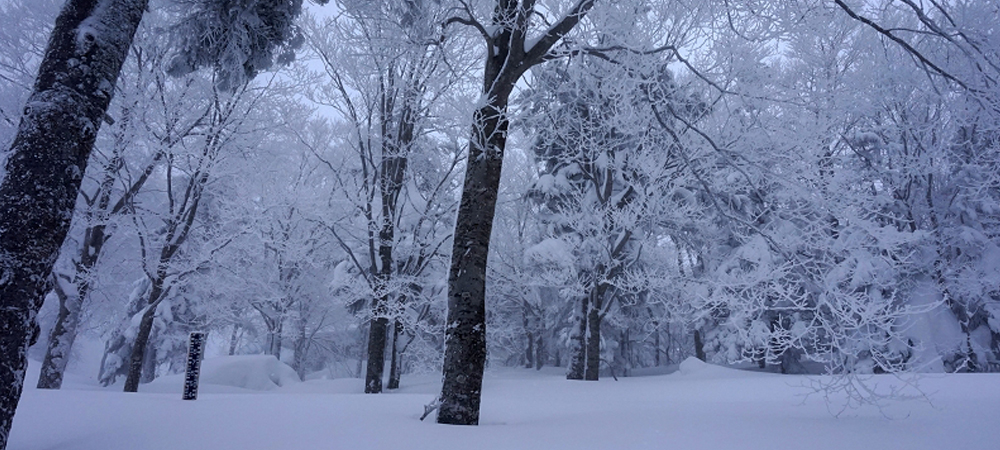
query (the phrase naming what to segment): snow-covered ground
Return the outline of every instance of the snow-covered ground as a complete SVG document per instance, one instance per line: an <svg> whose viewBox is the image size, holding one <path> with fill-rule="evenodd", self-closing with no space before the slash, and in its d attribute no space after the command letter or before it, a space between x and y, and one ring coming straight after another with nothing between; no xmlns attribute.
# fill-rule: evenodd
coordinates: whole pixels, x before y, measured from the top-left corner
<svg viewBox="0 0 1000 450"><path fill-rule="evenodd" d="M526 450L531 449L697 449L742 450L763 449L1000 450L1000 375L924 375L918 386L930 395L930 400L896 401L883 408L852 409L835 418L828 409L843 399L834 393L832 404L817 395L804 398L810 378L738 371L688 360L673 374L581 382L565 381L561 369L506 369L487 373L480 427L447 426L417 419L441 386L436 376L407 377L399 391L380 395L364 395L362 380L347 379L288 382L287 373L262 360L258 365L245 360L206 360L206 378L222 384L203 383L198 401L181 401L181 377L163 377L132 395L97 387L84 378L69 376L63 391L25 390L15 419L8 448L14 450L71 449L81 450L314 449L428 449ZM873 379L884 387L900 381L888 375ZM33 361L29 380L33 386L39 364Z"/></svg>

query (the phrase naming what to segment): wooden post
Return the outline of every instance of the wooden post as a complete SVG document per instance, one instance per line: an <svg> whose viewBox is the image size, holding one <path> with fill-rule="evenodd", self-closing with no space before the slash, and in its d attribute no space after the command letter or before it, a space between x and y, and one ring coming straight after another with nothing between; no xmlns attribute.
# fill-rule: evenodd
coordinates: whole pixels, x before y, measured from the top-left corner
<svg viewBox="0 0 1000 450"><path fill-rule="evenodd" d="M189 347L182 400L195 400L197 397L199 382L201 359L202 361L204 350L204 343L206 335L204 332L190 332Z"/></svg>

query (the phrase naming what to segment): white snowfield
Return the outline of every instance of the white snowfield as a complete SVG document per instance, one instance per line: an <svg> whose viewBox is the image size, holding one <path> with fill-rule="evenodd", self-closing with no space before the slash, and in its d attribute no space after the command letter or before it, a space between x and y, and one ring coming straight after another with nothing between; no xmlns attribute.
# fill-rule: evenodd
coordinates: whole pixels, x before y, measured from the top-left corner
<svg viewBox="0 0 1000 450"><path fill-rule="evenodd" d="M738 371L688 360L674 374L602 380L598 382L566 381L561 369L505 369L486 374L481 421L478 427L449 426L418 420L425 405L439 392L438 376L405 376L400 391L377 395L364 395L361 379L290 381L286 365L260 356L205 360L205 376L198 401L181 401L181 376L165 377L142 387L137 395L97 387L71 376L62 391L25 390L17 413L8 445L9 450L163 450L454 449L500 450L563 449L860 450L1000 450L1000 374L923 375L918 386L930 395L930 403L923 400L896 401L881 410L874 408L849 409L836 418L828 410L844 398L834 393L830 405L819 394L804 398L810 378ZM900 381L890 375L872 378L883 388ZM29 385L34 385L38 363L33 361Z"/></svg>

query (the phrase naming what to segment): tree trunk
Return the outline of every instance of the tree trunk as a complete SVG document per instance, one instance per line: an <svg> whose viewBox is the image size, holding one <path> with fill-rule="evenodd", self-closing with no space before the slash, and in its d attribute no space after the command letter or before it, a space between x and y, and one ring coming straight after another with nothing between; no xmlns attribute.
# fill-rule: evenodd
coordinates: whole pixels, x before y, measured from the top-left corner
<svg viewBox="0 0 1000 450"><path fill-rule="evenodd" d="M375 317L370 322L370 328L367 354L368 358L366 370L365 393L378 393L382 392L382 379L384 371L385 353L386 344L387 340L388 318L384 317Z"/></svg>
<svg viewBox="0 0 1000 450"><path fill-rule="evenodd" d="M162 261L157 275L157 279L152 281L152 285L146 307L141 318L138 330L130 354L127 376L123 392L137 392L142 377L145 355L153 328L156 311L162 300L167 293L163 288L163 284L166 277L166 273Z"/></svg>
<svg viewBox="0 0 1000 450"><path fill-rule="evenodd" d="M659 367L661 364L661 349L660 336L659 321L653 321L654 331L654 367Z"/></svg>
<svg viewBox="0 0 1000 450"><path fill-rule="evenodd" d="M266 327L266 338L264 352L265 354L274 356L280 360L280 351L282 344L281 340L283 331L283 317L285 312L280 305L273 305L277 310L267 313L260 311ZM274 317L268 316L271 312L277 315Z"/></svg>
<svg viewBox="0 0 1000 450"><path fill-rule="evenodd" d="M602 319L601 309L604 305L604 298L609 287L607 283L599 282L594 288L591 293L590 306L587 319L588 323L588 333L586 343L587 347L586 356L586 368L584 379L590 381L596 381L599 379L600 361L601 354L600 351L601 335L600 330ZM603 269L599 269L598 273L603 272Z"/></svg>
<svg viewBox="0 0 1000 450"><path fill-rule="evenodd" d="M496 80L498 88L487 91L492 103L479 109L475 114L466 173L456 226L449 279L449 290L444 379L438 422L449 424L478 424L482 379L486 359L485 322L485 301L486 267L508 125L506 114L508 97L513 86L512 80Z"/></svg>
<svg viewBox="0 0 1000 450"><path fill-rule="evenodd" d="M301 316L297 321L296 326L296 336L294 344L294 352L292 365L298 376L301 381L305 381L307 359L307 355L310 346L307 336L306 323Z"/></svg>
<svg viewBox="0 0 1000 450"><path fill-rule="evenodd" d="M50 334L45 356L42 363L41 370L37 384L38 389L60 389L66 367L70 356L70 352L76 336L82 299L77 296L70 296L57 287L55 291L60 302L59 311L56 322Z"/></svg>
<svg viewBox="0 0 1000 450"><path fill-rule="evenodd" d="M631 375L631 370L633 366L630 332L629 328L627 326L621 333L619 343L620 357L622 361L622 376L627 377Z"/></svg>
<svg viewBox="0 0 1000 450"><path fill-rule="evenodd" d="M379 188L381 195L381 224L378 236L379 241L378 252L381 268L380 272L376 275L376 284L383 293L375 299L372 307L373 317L370 327L365 393L381 393L389 325L388 304L392 294L388 291L394 268L393 250L395 235L395 221L398 199L401 191L408 162L406 155L409 145L413 138L413 117L407 118L408 109L404 108L397 142L393 145L387 137L383 146L383 156L379 174ZM383 137L388 135L387 119L383 118Z"/></svg>
<svg viewBox="0 0 1000 450"><path fill-rule="evenodd" d="M398 389L400 384L401 372L401 355L399 349L399 340L402 329L402 325L398 320L393 323L393 329L390 364L390 372L387 387L389 389Z"/></svg>
<svg viewBox="0 0 1000 450"><path fill-rule="evenodd" d="M142 313L145 308L146 298L145 293L148 289L148 278L143 278L141 282L136 285L128 304L125 316L127 318L106 342L104 353L102 357L98 379L102 386L106 387L114 383L119 375L128 375L128 362L132 351L131 347L135 341L126 340L126 334L133 318Z"/></svg>
<svg viewBox="0 0 1000 450"><path fill-rule="evenodd" d="M147 340L147 348L143 354L142 367L139 380L140 384L146 384L151 382L155 379L158 362L158 355L157 346L155 345L160 330L153 326L150 335L150 339Z"/></svg>
<svg viewBox="0 0 1000 450"><path fill-rule="evenodd" d="M57 18L31 95L27 101L17 134L9 150L5 178L0 186L0 281L0 385L0 449L5 448L14 413L22 391L27 349L37 332L36 316L48 287L48 278L68 230L79 188L98 131L112 97L115 84L146 6L147 0L68 0Z"/></svg>
<svg viewBox="0 0 1000 450"><path fill-rule="evenodd" d="M700 331L696 328L694 331L694 344L695 354L696 358L702 361L706 361L706 355L704 351L704 345Z"/></svg>
<svg viewBox="0 0 1000 450"><path fill-rule="evenodd" d="M544 345L544 342L542 333L539 333L536 341L535 350L535 366L536 370L541 370L547 357Z"/></svg>
<svg viewBox="0 0 1000 450"><path fill-rule="evenodd" d="M239 329L239 324L234 324L230 338L228 353L229 356L234 356L238 345L239 337L238 331Z"/></svg>
<svg viewBox="0 0 1000 450"><path fill-rule="evenodd" d="M520 76L532 66L542 62L549 49L574 27L593 5L593 0L581 0L543 35L529 44L525 39L534 13L533 2L505 1L496 2L492 20L497 30L485 36L487 50L482 91L485 104L474 112L462 195L457 216L449 275L443 382L437 421L444 424L477 425L479 421L482 381L486 358L485 286L490 240L509 124L507 113L509 97Z"/></svg>
<svg viewBox="0 0 1000 450"><path fill-rule="evenodd" d="M588 323L588 332L586 344L587 348L586 357L586 367L584 379L590 381L595 381L599 380L600 359L601 354L600 350L601 337L600 332L601 320L600 309L602 305L602 299L600 294L595 293L591 301L591 306L587 317Z"/></svg>
<svg viewBox="0 0 1000 450"><path fill-rule="evenodd" d="M528 332L527 333L526 339L527 343L525 354L525 368L532 368L535 363L535 346L534 348L535 340L534 333Z"/></svg>
<svg viewBox="0 0 1000 450"><path fill-rule="evenodd" d="M586 337L589 305L589 296L581 296L581 306L577 320L577 328L570 337L572 344L569 366L567 374L567 379L572 380L583 380L587 355Z"/></svg>
<svg viewBox="0 0 1000 450"><path fill-rule="evenodd" d="M148 305L141 318L136 337L133 343L126 381L124 387L124 392L137 392L141 379L142 371L144 363L146 350L153 327L157 303L156 305Z"/></svg>

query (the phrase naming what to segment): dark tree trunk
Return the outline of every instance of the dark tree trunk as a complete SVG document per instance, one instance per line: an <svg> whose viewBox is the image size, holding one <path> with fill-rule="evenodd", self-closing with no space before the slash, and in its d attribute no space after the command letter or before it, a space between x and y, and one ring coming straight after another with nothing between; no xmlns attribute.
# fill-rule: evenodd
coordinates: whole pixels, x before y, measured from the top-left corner
<svg viewBox="0 0 1000 450"><path fill-rule="evenodd" d="M483 374L486 360L485 288L487 259L509 122L507 116L508 100L516 82L528 68L543 61L550 48L574 27L593 5L593 0L581 0L532 45L526 45L526 36L534 13L533 2L497 1L491 22L498 27L494 34L485 36L487 50L482 91L485 104L474 112L463 191L453 238L452 258L449 275L443 382L437 421L444 424L478 425Z"/></svg>
<svg viewBox="0 0 1000 450"><path fill-rule="evenodd" d="M27 348L37 335L36 316L48 287L48 278L68 230L79 188L96 136L113 94L114 87L146 5L146 0L68 0L56 20L32 93L27 102L17 134L9 150L5 178L0 186L0 254L4 255L0 264L0 378L0 449L5 448L14 413L22 391Z"/></svg>
<svg viewBox="0 0 1000 450"><path fill-rule="evenodd" d="M137 333L131 349L127 375L124 387L124 392L137 392L139 384L142 380L143 369L146 361L146 352L153 329L155 315L158 307L167 294L163 287L166 274L161 263L161 270L157 275L157 279L153 281L146 307L141 318Z"/></svg>
<svg viewBox="0 0 1000 450"><path fill-rule="evenodd" d="M479 109L475 114L473 136L470 142L468 164L456 226L449 279L448 311L445 346L444 381L438 423L468 425L478 425L482 382L486 358L485 302L486 264L502 164L502 153L505 146L508 122L506 116L507 101L514 81L496 80L504 89L491 95L492 104ZM498 73L491 78L500 78Z"/></svg>
<svg viewBox="0 0 1000 450"><path fill-rule="evenodd" d="M567 379L572 380L583 380L584 376L587 352L586 339L587 326L589 307L589 296L582 296L580 301L581 303L579 314L577 318L577 328L570 337L572 344L569 366L567 374Z"/></svg>
<svg viewBox="0 0 1000 450"><path fill-rule="evenodd" d="M532 332L526 332L526 345L524 357L524 368L532 368L534 365L534 356L535 352L534 345L534 337Z"/></svg>
<svg viewBox="0 0 1000 450"><path fill-rule="evenodd" d="M152 382L156 377L156 372L158 364L158 355L157 346L150 344L156 342L160 330L154 326L151 332L149 341L147 339L147 348L143 355L142 366L139 383L142 384L146 384Z"/></svg>
<svg viewBox="0 0 1000 450"><path fill-rule="evenodd" d="M491 52L486 63L483 92L488 103L474 113L466 171L453 241L452 258L449 275L448 298L442 392L437 421L444 424L478 425L483 374L485 369L486 355L485 289L486 285L486 266L508 128L507 109L509 96L521 72L508 65L508 58L514 66L518 65L517 57L509 53L520 44L497 39L497 53ZM510 37L509 29L502 32Z"/></svg>
<svg viewBox="0 0 1000 450"><path fill-rule="evenodd" d="M37 389L60 389L61 385L77 330L82 299L77 296L67 295L59 285L59 280L54 280L54 289L59 300L59 311L56 322L50 334L45 356L42 363L40 374L37 384Z"/></svg>
<svg viewBox="0 0 1000 450"><path fill-rule="evenodd" d="M228 353L229 357L235 355L239 339L239 324L234 324L230 338Z"/></svg>
<svg viewBox="0 0 1000 450"><path fill-rule="evenodd" d="M377 317L370 320L370 329L368 343L368 358L366 370L365 393L378 393L382 392L382 379L384 370L385 354L384 356L387 340L387 332L389 320L385 317Z"/></svg>
<svg viewBox="0 0 1000 450"><path fill-rule="evenodd" d="M536 340L535 349L535 366L536 370L541 370L544 364L545 360L547 356L544 345L543 335L540 332Z"/></svg>
<svg viewBox="0 0 1000 450"><path fill-rule="evenodd" d="M394 268L393 250L395 235L395 227L398 199L401 192L408 163L407 154L409 146L413 139L415 119L412 115L411 108L404 106L395 139L390 139L389 117L383 117L382 130L384 138L383 156L379 169L379 188L381 195L381 224L378 236L379 241L378 252L381 268L380 272L375 276L377 286L384 293L373 301L373 319L370 323L370 328L365 393L381 393L389 325L388 306L392 294L388 291ZM383 114L389 114L392 110L386 97L383 101Z"/></svg>
<svg viewBox="0 0 1000 450"><path fill-rule="evenodd" d="M133 343L127 376L124 387L124 392L137 392L141 379L145 359L146 349L153 327L156 307L159 304L147 306L141 317L136 337Z"/></svg>
<svg viewBox="0 0 1000 450"><path fill-rule="evenodd" d="M98 378L102 386L106 387L114 383L120 374L127 376L128 370L127 362L131 354L131 347L134 341L127 340L125 336L127 326L117 329L106 342L104 353L102 357ZM148 289L147 285L135 286L141 288L143 293L134 293L137 295L129 301L126 311L127 323L131 323L133 318L143 312L146 301L144 292ZM109 356L115 356L111 359L117 359L117 365L109 362ZM148 279L143 279L143 282L148 282Z"/></svg>
<svg viewBox="0 0 1000 450"><path fill-rule="evenodd" d="M586 361L586 367L584 379L590 381L597 381L599 377L601 350L600 346L601 340L601 335L600 330L602 319L601 310L603 306L603 300L608 286L604 283L599 283L593 291L587 320L588 326Z"/></svg>
<svg viewBox="0 0 1000 450"><path fill-rule="evenodd" d="M704 351L704 345L700 331L696 328L694 331L694 344L695 354L696 358L702 361L706 361L706 355Z"/></svg>
<svg viewBox="0 0 1000 450"><path fill-rule="evenodd" d="M633 366L630 333L628 326L620 334L619 344L620 356L622 363L622 376L627 377L631 375L631 370Z"/></svg>
<svg viewBox="0 0 1000 450"><path fill-rule="evenodd" d="M393 334L391 350L390 369L389 379L387 385L387 389L398 389L400 384L401 372L401 356L399 346L399 341L402 330L402 325L398 320L393 322Z"/></svg>
<svg viewBox="0 0 1000 450"><path fill-rule="evenodd" d="M659 322L653 320L654 332L654 366L658 368L661 364L661 350L660 335Z"/></svg>
<svg viewBox="0 0 1000 450"><path fill-rule="evenodd" d="M307 358L310 345L309 339L307 336L307 324L301 313L299 318L296 322L296 336L294 344L294 352L292 366L301 381L305 381Z"/></svg>

